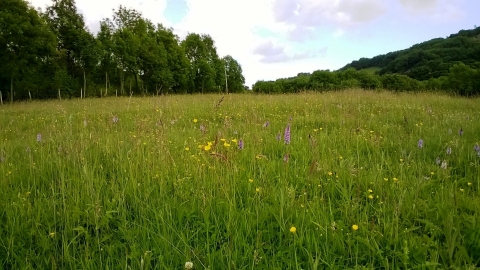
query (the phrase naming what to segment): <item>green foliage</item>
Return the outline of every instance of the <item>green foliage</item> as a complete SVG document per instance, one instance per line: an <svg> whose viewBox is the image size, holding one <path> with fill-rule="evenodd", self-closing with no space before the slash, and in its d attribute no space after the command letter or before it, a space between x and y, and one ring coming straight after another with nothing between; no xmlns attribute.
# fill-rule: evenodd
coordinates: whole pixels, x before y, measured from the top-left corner
<svg viewBox="0 0 480 270"><path fill-rule="evenodd" d="M33 70L44 68L47 61L47 57L54 51L55 39L46 26L45 22L40 17L35 9L30 6L25 0L3 0L0 4L0 89L5 97L8 92L12 102L16 91L19 96L25 96L28 91L34 89L25 88L15 90L15 84L22 84L29 87L44 79L37 75Z"/></svg>
<svg viewBox="0 0 480 270"><path fill-rule="evenodd" d="M396 74L390 74L378 75L366 70L358 71L353 68L331 72L328 70L319 70L312 73L313 74L301 73L295 77L273 81L260 81L254 84L252 90L257 93L293 93L306 90L323 91L330 91L360 88L366 90L374 90L383 89L397 92L408 91L426 91L441 92L458 95L467 96L476 96L480 94L480 70L473 69L465 64L461 63L452 67L447 75L437 78L433 78L423 81L419 81L411 78L405 75Z"/></svg>
<svg viewBox="0 0 480 270"><path fill-rule="evenodd" d="M191 34L183 42L169 29L160 24L156 25L142 16L138 11L121 6L113 12L113 19L105 19L100 22L100 30L96 37L87 30L83 17L78 11L74 0L53 0L44 14L39 14L23 0L6 0L0 3L0 59L2 63L0 67L0 89L4 97L13 97L13 92L18 99L57 97L59 90L63 97L86 96L128 95L135 94L147 95L172 93L219 92L226 90L226 75L231 77L229 82L233 93L241 91L245 82L240 64L230 56L222 59L218 56L214 40L208 35ZM230 65L230 71L226 72L226 65Z"/></svg>
<svg viewBox="0 0 480 270"><path fill-rule="evenodd" d="M456 64L461 62L476 69L480 69L480 26L474 29L470 30L463 30L446 38L437 38L412 46L411 48L382 55L371 58L362 58L347 65L341 69L354 68L358 70L370 68L380 68L379 75L395 73L408 76L414 79L423 81L448 75L450 69Z"/></svg>

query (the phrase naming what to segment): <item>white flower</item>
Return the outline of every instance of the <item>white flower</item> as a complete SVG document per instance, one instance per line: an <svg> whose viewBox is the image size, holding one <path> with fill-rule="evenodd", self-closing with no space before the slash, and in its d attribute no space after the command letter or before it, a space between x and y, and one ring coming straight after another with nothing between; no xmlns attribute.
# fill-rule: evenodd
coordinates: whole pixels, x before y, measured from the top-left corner
<svg viewBox="0 0 480 270"><path fill-rule="evenodd" d="M191 262L186 262L185 265L185 269L193 269L193 263Z"/></svg>

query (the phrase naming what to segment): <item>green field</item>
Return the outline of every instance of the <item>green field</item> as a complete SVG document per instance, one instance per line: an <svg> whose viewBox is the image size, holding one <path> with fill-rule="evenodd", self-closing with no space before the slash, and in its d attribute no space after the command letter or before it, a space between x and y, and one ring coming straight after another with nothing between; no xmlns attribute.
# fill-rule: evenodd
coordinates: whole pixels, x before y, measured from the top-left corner
<svg viewBox="0 0 480 270"><path fill-rule="evenodd" d="M287 95L228 95L221 101L222 95L197 95L44 101L0 106L0 269L185 269L185 262L192 262L195 269L343 269L349 268L404 269L473 269L480 266L480 159L473 147L480 142L480 100L425 94L399 94L351 90L340 92ZM285 144L284 133L289 123L291 142ZM245 145L243 149L237 148L240 141ZM422 138L423 148L417 147Z"/></svg>

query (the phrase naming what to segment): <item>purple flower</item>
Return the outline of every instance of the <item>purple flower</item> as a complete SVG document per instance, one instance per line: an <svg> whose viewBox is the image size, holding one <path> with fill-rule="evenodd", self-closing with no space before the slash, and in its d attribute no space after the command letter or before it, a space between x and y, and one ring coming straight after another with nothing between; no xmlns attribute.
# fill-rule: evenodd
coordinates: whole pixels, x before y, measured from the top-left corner
<svg viewBox="0 0 480 270"><path fill-rule="evenodd" d="M459 131L459 135L462 136L463 135L463 131L462 127Z"/></svg>
<svg viewBox="0 0 480 270"><path fill-rule="evenodd" d="M475 151L480 153L480 147L477 142L474 147L474 149Z"/></svg>
<svg viewBox="0 0 480 270"><path fill-rule="evenodd" d="M269 121L267 121L263 124L263 128L265 128L269 126Z"/></svg>
<svg viewBox="0 0 480 270"><path fill-rule="evenodd" d="M285 144L290 144L290 125L289 123L285 129L284 136L284 140Z"/></svg>
<svg viewBox="0 0 480 270"><path fill-rule="evenodd" d="M448 149L447 147L446 154L449 155L450 155L452 150L450 146Z"/></svg>
<svg viewBox="0 0 480 270"><path fill-rule="evenodd" d="M238 149L241 150L244 148L244 143L242 139L241 138L238 142Z"/></svg>
<svg viewBox="0 0 480 270"><path fill-rule="evenodd" d="M444 160L441 164L441 169L447 169L447 162Z"/></svg>
<svg viewBox="0 0 480 270"><path fill-rule="evenodd" d="M41 142L42 141L42 137L41 133L38 133L37 136L37 142Z"/></svg>
<svg viewBox="0 0 480 270"><path fill-rule="evenodd" d="M420 139L417 144L418 148L423 148L423 141L424 140Z"/></svg>

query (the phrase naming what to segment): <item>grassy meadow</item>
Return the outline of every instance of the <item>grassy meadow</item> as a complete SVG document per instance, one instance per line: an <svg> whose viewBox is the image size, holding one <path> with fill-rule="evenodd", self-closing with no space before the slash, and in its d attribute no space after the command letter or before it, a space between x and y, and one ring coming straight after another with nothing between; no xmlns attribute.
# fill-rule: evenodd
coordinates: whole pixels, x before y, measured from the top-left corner
<svg viewBox="0 0 480 270"><path fill-rule="evenodd" d="M474 148L480 141L480 100L425 94L402 94L350 90L341 92L282 95L249 95L196 95L42 101L0 106L0 269L186 269L209 269L474 269L480 266L480 156ZM284 140L289 126L290 143Z"/></svg>

